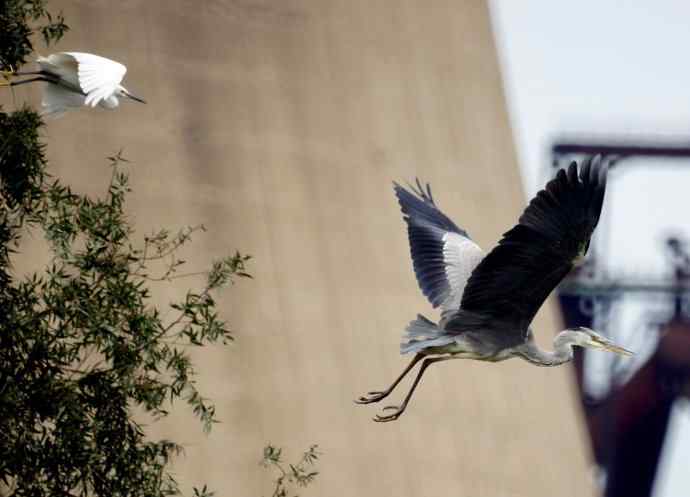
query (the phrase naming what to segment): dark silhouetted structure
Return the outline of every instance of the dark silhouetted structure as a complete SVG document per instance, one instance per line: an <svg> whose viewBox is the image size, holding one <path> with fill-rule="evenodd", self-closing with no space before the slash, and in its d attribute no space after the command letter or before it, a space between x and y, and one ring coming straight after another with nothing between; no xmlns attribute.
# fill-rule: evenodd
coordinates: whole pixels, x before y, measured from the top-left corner
<svg viewBox="0 0 690 497"><path fill-rule="evenodd" d="M685 301L690 285L690 254L679 238L668 238L667 247L674 270L674 280L660 283L647 280L631 282L617 281L603 281L597 277L594 261L590 261L581 274L573 277L561 287L559 298L566 326L591 326L597 309L606 311L617 298L629 292L665 292L674 302L672 315L662 322L649 318L645 329L655 330L659 336L655 350L648 360L624 382L620 381L621 372L612 367L610 381L611 388L605 396L595 400L588 395L584 387L584 354L578 350L574 362L577 381L596 462L605 472L604 497L646 497L652 494L658 463L666 436L671 410L676 397L689 394L690 352L690 319ZM556 164L563 155L583 153L608 153L614 157L613 164L618 164L626 158L635 156L690 157L690 147L681 147L561 143L552 147ZM597 299L597 305L583 305L588 299L591 303Z"/></svg>

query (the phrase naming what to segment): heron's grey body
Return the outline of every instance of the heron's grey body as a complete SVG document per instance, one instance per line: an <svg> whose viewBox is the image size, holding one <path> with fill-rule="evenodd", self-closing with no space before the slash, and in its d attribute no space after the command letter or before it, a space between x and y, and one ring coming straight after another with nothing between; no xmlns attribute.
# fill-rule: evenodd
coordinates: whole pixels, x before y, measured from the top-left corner
<svg viewBox="0 0 690 497"><path fill-rule="evenodd" d="M577 332L582 332L582 329L566 330L554 340L554 352L541 350L536 346L531 328L526 329L523 337L513 331L510 324L494 322L491 328L480 325L467 326L466 331L458 332L458 330L446 331L422 315L418 315L417 319L409 324L404 336L408 341L400 345L402 354L414 352L427 356L446 355L461 359L471 359L496 362L518 357L536 365L545 366L556 366L572 360L573 354L572 345L580 345L580 341L573 335ZM475 316L471 319L480 320L480 316Z"/></svg>
<svg viewBox="0 0 690 497"><path fill-rule="evenodd" d="M543 351L536 346L530 326L536 312L553 289L587 252L591 236L598 222L604 199L607 169L600 158L588 158L579 170L576 163L561 171L528 205L516 226L506 233L495 248L485 255L465 230L459 227L437 208L428 185L424 189L419 181L410 191L395 183L395 189L407 226L414 269L421 290L435 307L442 307L441 319L438 324L420 315L407 326L401 345L401 353L415 353L411 363L388 389L359 397L358 403L376 402L388 396L407 373L421 360L423 365L402 405L386 407L395 410L392 414L375 418L378 422L397 419L404 411L425 369L432 363L452 359L471 359L495 362L517 357L539 366L556 366L572 360L574 346L601 348L623 354L630 354L592 330L585 328L566 329L555 337L553 351Z"/></svg>
<svg viewBox="0 0 690 497"><path fill-rule="evenodd" d="M469 356L473 358L496 361L506 359L511 356L502 353L506 350L520 345L525 342L519 339L512 333L496 333L498 327L490 328L484 328L480 322L480 316L465 316L475 321L476 325L468 326L464 332L457 330L447 330L421 315L407 326L400 348L402 353L447 354ZM507 332L509 327L505 326Z"/></svg>

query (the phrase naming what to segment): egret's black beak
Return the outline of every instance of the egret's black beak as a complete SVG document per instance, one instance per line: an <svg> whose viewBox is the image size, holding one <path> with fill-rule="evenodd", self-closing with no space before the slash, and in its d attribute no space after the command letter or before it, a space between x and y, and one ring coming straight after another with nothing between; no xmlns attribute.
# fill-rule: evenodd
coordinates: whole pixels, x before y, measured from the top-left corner
<svg viewBox="0 0 690 497"><path fill-rule="evenodd" d="M143 99L132 94L128 91L125 91L125 95L131 99L141 103L146 104L147 102Z"/></svg>

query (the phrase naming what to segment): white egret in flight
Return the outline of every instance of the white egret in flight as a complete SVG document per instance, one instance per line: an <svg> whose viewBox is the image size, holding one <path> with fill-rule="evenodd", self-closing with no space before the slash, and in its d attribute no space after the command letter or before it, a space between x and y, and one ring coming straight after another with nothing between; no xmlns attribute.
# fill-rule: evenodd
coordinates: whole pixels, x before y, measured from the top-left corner
<svg viewBox="0 0 690 497"><path fill-rule="evenodd" d="M37 63L41 70L29 72L3 71L6 81L0 82L0 86L16 86L37 81L47 82L42 99L43 114L57 116L72 108L86 106L93 107L98 106L108 109L118 108L120 98L125 97L143 103L147 102L133 94L120 84L127 70L125 66L115 61L93 54L77 52L61 52L38 58ZM16 76L34 76L28 79L12 80Z"/></svg>
<svg viewBox="0 0 690 497"><path fill-rule="evenodd" d="M415 353L414 358L389 388L362 396L356 402L362 404L377 402L388 396L410 370L421 360L422 365L407 395L400 406L388 406L383 410L392 410L390 414L378 415L374 420L382 422L395 420L404 412L426 368L436 362L461 358L495 362L517 357L539 366L557 366L573 359L573 346L601 349L624 355L633 354L590 329L582 327L564 330L554 338L554 352L540 350L535 343L530 324L548 295L586 253L593 232L598 223L604 199L607 169L598 158L584 160L579 172L576 162L571 163L567 171L561 170L529 204L519 219L518 224L505 234L494 249L486 255L467 233L439 210L434 202L429 185L424 189L419 181L413 193L396 184L395 189L407 227L414 269L421 290L434 306L443 310L438 324L420 315L407 326L400 353Z"/></svg>

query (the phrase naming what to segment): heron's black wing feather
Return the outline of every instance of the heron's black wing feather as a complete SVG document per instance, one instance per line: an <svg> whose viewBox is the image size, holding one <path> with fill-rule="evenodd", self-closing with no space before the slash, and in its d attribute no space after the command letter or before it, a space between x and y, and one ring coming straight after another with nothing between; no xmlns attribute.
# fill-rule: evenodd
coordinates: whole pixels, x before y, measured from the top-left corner
<svg viewBox="0 0 690 497"><path fill-rule="evenodd" d="M460 228L451 220L436 206L431 193L430 185L422 186L421 182L417 178L415 187L410 186L412 192L394 182L394 189L402 211L406 219L412 220L416 224L426 224L442 230L454 232L468 238L470 238L466 231Z"/></svg>
<svg viewBox="0 0 690 497"><path fill-rule="evenodd" d="M599 220L605 192L606 168L598 157L593 162L590 158L584 162L578 175L577 165L573 162L566 171L562 170L532 200L519 219L519 223L504 235L497 246L490 252L474 270L466 286L461 303L461 309L488 316L497 321L510 324L516 332L525 330L544 301L555 287L571 269L577 257L586 254L591 236ZM453 322L448 322L447 328L453 328Z"/></svg>
<svg viewBox="0 0 690 497"><path fill-rule="evenodd" d="M410 187L412 192L394 182L394 189L407 225L412 259L415 272L421 290L434 307L458 308L464 287L471 271L481 258L481 250L470 239L466 231L460 228L435 206L429 185L424 188L418 179L415 187Z"/></svg>

